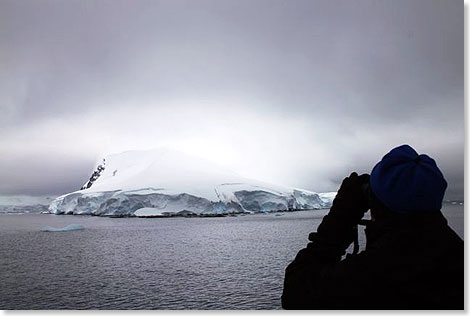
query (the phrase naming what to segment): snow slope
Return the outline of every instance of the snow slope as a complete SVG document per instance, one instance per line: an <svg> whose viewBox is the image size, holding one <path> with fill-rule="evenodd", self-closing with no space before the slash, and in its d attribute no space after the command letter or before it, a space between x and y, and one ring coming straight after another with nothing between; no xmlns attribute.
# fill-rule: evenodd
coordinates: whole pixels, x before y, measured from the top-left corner
<svg viewBox="0 0 470 316"><path fill-rule="evenodd" d="M217 214L267 212L286 210L318 209L330 206L329 198L323 198L313 192L276 185L245 178L207 161L170 149L165 148L146 151L129 151L108 156L90 179L91 183L86 183L83 189L59 197L52 202L49 208L50 212L57 214L129 215L142 216L158 216L176 214Z"/></svg>

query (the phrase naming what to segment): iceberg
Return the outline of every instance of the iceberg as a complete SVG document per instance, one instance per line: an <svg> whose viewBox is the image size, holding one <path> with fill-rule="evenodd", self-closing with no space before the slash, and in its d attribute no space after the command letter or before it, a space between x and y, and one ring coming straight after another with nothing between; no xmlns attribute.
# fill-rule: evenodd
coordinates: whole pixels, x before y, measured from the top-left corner
<svg viewBox="0 0 470 316"><path fill-rule="evenodd" d="M167 148L144 151L130 151L107 156L97 167L89 181L84 184L80 190L63 195L53 200L49 207L49 212L57 214L84 214L104 216L163 216L180 215L184 216L195 215L219 215L241 213L256 213L282 211L305 210L328 208L331 204L330 194L320 195L314 192L272 184L243 177L231 171L204 160Z"/></svg>
<svg viewBox="0 0 470 316"><path fill-rule="evenodd" d="M62 232L71 231L84 230L84 226L79 224L69 224L69 225L62 227L57 228L55 227L47 226L41 229L40 231L43 232Z"/></svg>

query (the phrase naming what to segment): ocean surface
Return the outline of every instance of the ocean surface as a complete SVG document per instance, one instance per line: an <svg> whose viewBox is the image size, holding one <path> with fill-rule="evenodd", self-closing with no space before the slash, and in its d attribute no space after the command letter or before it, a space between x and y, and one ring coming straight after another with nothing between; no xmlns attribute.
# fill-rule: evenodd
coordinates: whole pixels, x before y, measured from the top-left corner
<svg viewBox="0 0 470 316"><path fill-rule="evenodd" d="M0 215L0 309L279 309L285 268L299 250L306 246L308 233L315 230L328 210L310 211L214 218L107 218L87 216L63 216L44 214ZM464 232L464 206L446 204L443 211L453 229L463 238ZM86 228L81 231L57 232L39 232L45 226L65 226L70 224L81 224ZM361 232L360 241L364 246L364 236Z"/></svg>

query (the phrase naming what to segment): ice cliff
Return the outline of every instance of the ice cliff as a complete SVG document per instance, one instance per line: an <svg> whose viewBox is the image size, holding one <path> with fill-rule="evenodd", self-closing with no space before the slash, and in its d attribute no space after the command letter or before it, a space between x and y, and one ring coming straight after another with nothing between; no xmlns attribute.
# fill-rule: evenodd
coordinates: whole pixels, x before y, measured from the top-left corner
<svg viewBox="0 0 470 316"><path fill-rule="evenodd" d="M87 214L107 216L157 216L180 215L209 215L239 213L250 213L327 208L331 205L331 194L323 194L266 183L242 177L206 161L169 149L157 149L149 151L131 151L108 156L97 167L90 180L85 183L82 189L56 198L49 206L49 211L56 214Z"/></svg>

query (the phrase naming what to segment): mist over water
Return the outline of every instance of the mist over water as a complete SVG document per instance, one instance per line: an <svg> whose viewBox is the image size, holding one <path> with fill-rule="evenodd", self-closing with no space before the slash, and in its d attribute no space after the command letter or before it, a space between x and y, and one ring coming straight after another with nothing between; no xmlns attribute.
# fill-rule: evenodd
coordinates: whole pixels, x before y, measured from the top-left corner
<svg viewBox="0 0 470 316"><path fill-rule="evenodd" d="M308 233L315 230L328 210L311 211L216 218L170 218L164 219L108 218L84 216L28 215L0 215L0 273L2 280L0 291L0 309L279 309L285 268L299 250L307 244ZM463 238L463 205L446 204L443 212L452 228ZM38 231L45 226L64 226L73 223L84 225L85 230L79 231L48 233ZM361 232L360 239L361 246L365 244L364 236Z"/></svg>

